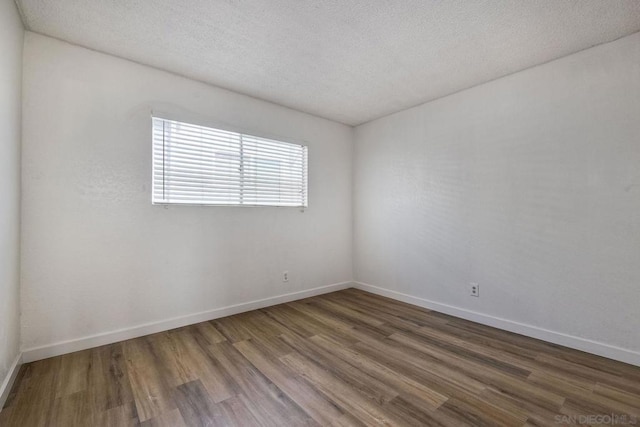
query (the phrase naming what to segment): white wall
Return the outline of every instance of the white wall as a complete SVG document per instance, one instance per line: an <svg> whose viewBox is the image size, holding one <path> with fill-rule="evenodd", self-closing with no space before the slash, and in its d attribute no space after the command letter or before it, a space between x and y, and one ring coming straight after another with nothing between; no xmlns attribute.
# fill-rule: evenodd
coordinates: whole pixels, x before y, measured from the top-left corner
<svg viewBox="0 0 640 427"><path fill-rule="evenodd" d="M0 0L0 182L0 247L0 395L2 392L1 387L19 351L20 332L19 321L19 295L20 191L20 155L22 52L24 31L21 20L12 0Z"/></svg>
<svg viewBox="0 0 640 427"><path fill-rule="evenodd" d="M465 313L457 308L521 323L637 352L640 346L640 32L630 36L359 126L356 130L354 189L355 278L365 283L453 307L451 312ZM468 282L480 283L481 298L468 297ZM628 359L640 364L640 354L628 354Z"/></svg>
<svg viewBox="0 0 640 427"><path fill-rule="evenodd" d="M264 298L352 280L351 174L352 128L234 93L28 32L25 39L23 173L23 215L22 266L23 346L27 349ZM151 108L183 120L234 128L265 136L303 142L309 145L309 208L303 213L294 208L164 207L151 205ZM282 270L290 271L290 283L281 283Z"/></svg>
<svg viewBox="0 0 640 427"><path fill-rule="evenodd" d="M352 248L358 281L462 310L629 350L640 352L640 285L640 33L357 127L355 156L351 155L352 128L27 32L25 43L23 150L22 322L23 348L30 349L273 296L351 280ZM150 109L182 119L308 143L310 147L310 207L304 214L295 209L269 208L163 207L150 205ZM468 297L467 283L480 282L481 298ZM292 280L284 285L279 277L285 268ZM355 164L352 200L351 161ZM17 170L15 162L1 173ZM18 320L15 304L10 318Z"/></svg>

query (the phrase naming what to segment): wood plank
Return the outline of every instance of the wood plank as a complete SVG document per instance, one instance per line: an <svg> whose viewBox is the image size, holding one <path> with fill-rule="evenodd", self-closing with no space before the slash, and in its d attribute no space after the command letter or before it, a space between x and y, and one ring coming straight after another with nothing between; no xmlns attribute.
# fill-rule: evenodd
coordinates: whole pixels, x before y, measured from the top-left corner
<svg viewBox="0 0 640 427"><path fill-rule="evenodd" d="M640 394L640 382L632 378L609 373L586 365L568 361L564 359L559 358L554 355L541 353L535 359L545 365L549 365L556 369L560 370L567 375L573 375L616 387L636 394Z"/></svg>
<svg viewBox="0 0 640 427"><path fill-rule="evenodd" d="M66 394L55 399L52 410L47 419L47 425L60 426L78 426L87 425L91 415L89 407L89 401L86 395L86 391L80 391L73 394Z"/></svg>
<svg viewBox="0 0 640 427"><path fill-rule="evenodd" d="M178 409L174 409L164 413L140 423L140 427L187 427Z"/></svg>
<svg viewBox="0 0 640 427"><path fill-rule="evenodd" d="M527 420L519 417L505 409L497 407L481 399L468 397L464 401L456 398L448 399L438 411L453 419L457 419L460 423L470 423L476 426L522 426Z"/></svg>
<svg viewBox="0 0 640 427"><path fill-rule="evenodd" d="M280 358L286 365L303 377L314 387L327 396L344 410L363 422L366 425L378 425L385 426L394 424L391 418L382 410L371 401L361 395L338 378L325 371L319 367L312 361L297 353L293 353Z"/></svg>
<svg viewBox="0 0 640 427"><path fill-rule="evenodd" d="M343 413L337 407L312 387L309 386L294 376L293 373L278 361L273 359L258 348L255 344L248 341L241 341L233 345L255 366L280 389L285 393L311 416L315 420L321 424L327 424L340 417Z"/></svg>
<svg viewBox="0 0 640 427"><path fill-rule="evenodd" d="M149 336L147 340L149 348L155 359L155 363L162 369L162 374L169 388L173 388L178 386L198 379L198 375L194 372L197 365L193 359L193 352L189 351L183 343L181 337L188 335L185 331L176 332L174 331L167 331L169 332L156 334Z"/></svg>
<svg viewBox="0 0 640 427"><path fill-rule="evenodd" d="M276 427L286 425L317 425L306 412L285 394L239 352L227 342L208 347L208 352L218 361L226 375L235 380L241 392L238 396L256 419L259 419L262 425L272 426Z"/></svg>
<svg viewBox="0 0 640 427"><path fill-rule="evenodd" d="M633 393L605 384L597 383L593 388L593 393L596 395L606 397L628 405L636 408L640 407L640 394Z"/></svg>
<svg viewBox="0 0 640 427"><path fill-rule="evenodd" d="M478 394L486 388L486 384L469 377L458 370L449 367L434 359L428 359L410 349L399 347L383 341L377 342L368 341L357 343L353 351L362 354L370 360L375 361L397 373L401 373L407 378L415 379L424 384L428 384L430 388L445 396L463 393ZM322 338L330 340L330 338L322 336ZM365 369L366 365L360 368Z"/></svg>
<svg viewBox="0 0 640 427"><path fill-rule="evenodd" d="M55 389L55 397L58 398L73 394L87 389L88 383L88 371L90 367L90 362L92 350L85 350L60 356L57 371Z"/></svg>
<svg viewBox="0 0 640 427"><path fill-rule="evenodd" d="M14 388L18 388L19 391L13 400L11 407L11 413L8 418L7 426L46 426L49 419L55 403L55 390L57 370L56 369L60 360L57 358L50 358L30 364L25 368L27 371L19 384L14 384Z"/></svg>
<svg viewBox="0 0 640 427"><path fill-rule="evenodd" d="M218 331L212 322L203 322L198 324L192 325L185 331L187 332L201 337L209 344L214 344L222 342L226 340L223 334Z"/></svg>
<svg viewBox="0 0 640 427"><path fill-rule="evenodd" d="M143 422L152 418L157 418L164 413L177 408L171 396L171 388L169 384L170 380L166 374L167 369L159 365L159 358L153 352L147 339L136 339L123 342L123 348L126 359L127 372L133 393L139 420Z"/></svg>
<svg viewBox="0 0 640 427"><path fill-rule="evenodd" d="M101 413L110 409L127 405L135 400L127 374L127 370L122 343L114 344L95 348L91 350L90 366L88 370L88 377L87 396L90 401L91 413Z"/></svg>
<svg viewBox="0 0 640 427"><path fill-rule="evenodd" d="M220 403L219 405L230 425L239 426L266 425L257 420L246 405L245 400L238 397L233 397Z"/></svg>
<svg viewBox="0 0 640 427"><path fill-rule="evenodd" d="M311 340L304 340L297 336L282 334L281 339L285 341L300 354L312 360L319 365L336 376L363 395L379 404L383 404L398 396L398 392L387 384L373 376L359 369L353 369L353 366L324 349Z"/></svg>
<svg viewBox="0 0 640 427"><path fill-rule="evenodd" d="M458 417L454 418L439 410L431 411L418 404L413 403L402 396L398 396L384 405L384 410L397 420L399 421L399 425L404 425L416 427L429 426L455 426L466 427L471 425L462 420Z"/></svg>
<svg viewBox="0 0 640 427"><path fill-rule="evenodd" d="M505 392L491 388L486 388L480 395L481 398L507 411L508 412L527 419L527 422L537 425L550 425L557 424L555 418L559 413L559 411L546 408L538 405L537 402L521 398Z"/></svg>
<svg viewBox="0 0 640 427"><path fill-rule="evenodd" d="M186 425L195 427L198 426L224 426L229 425L229 420L224 412L211 398L204 386L199 380L195 380L176 387L172 395L177 407Z"/></svg>
<svg viewBox="0 0 640 427"><path fill-rule="evenodd" d="M137 411L135 407L135 403L132 401L129 403L124 405L113 407L105 411L91 413L88 425L95 427L111 427L116 426L131 427L140 425L137 415Z"/></svg>
<svg viewBox="0 0 640 427"><path fill-rule="evenodd" d="M484 364L459 356L449 351L444 351L427 342L417 337L410 337L406 335L398 333L393 335L392 339L411 348L429 355L442 362L456 369L460 369L466 375L479 381L502 390L505 389L516 395L525 396L539 403L541 406L553 409L561 407L564 402L565 398L561 395L551 392L533 384L527 383L524 379L501 371L498 367L494 367L489 364Z"/></svg>
<svg viewBox="0 0 640 427"><path fill-rule="evenodd" d="M207 344L210 340L198 341L203 337L192 330L188 330L176 336L176 340L180 343L180 345L189 356L189 363L190 369L194 378L200 380L214 402L220 402L229 398L240 392L240 390L233 378L225 373L217 359L211 355L209 348L212 346ZM224 340L217 343L225 342Z"/></svg>
<svg viewBox="0 0 640 427"><path fill-rule="evenodd" d="M402 393L405 396L412 396L418 399L427 408L434 409L440 406L448 397L423 384L416 381L410 377L393 370L371 358L367 358L353 349L343 347L323 336L316 336L311 339L322 348L348 363L352 366L377 378L381 381L387 384L398 393Z"/></svg>

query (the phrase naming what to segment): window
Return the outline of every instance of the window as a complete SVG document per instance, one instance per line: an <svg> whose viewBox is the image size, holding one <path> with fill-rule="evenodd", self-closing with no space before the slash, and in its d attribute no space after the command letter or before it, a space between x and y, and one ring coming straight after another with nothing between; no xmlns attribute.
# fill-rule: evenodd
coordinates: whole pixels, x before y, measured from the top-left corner
<svg viewBox="0 0 640 427"><path fill-rule="evenodd" d="M153 117L153 204L233 205L250 206L284 206L307 207L307 147L301 145Z"/></svg>

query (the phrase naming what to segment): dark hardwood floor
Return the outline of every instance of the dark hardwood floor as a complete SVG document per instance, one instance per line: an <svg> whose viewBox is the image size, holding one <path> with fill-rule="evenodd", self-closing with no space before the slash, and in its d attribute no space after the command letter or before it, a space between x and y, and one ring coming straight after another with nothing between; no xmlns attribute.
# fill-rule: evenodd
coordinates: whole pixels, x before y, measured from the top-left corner
<svg viewBox="0 0 640 427"><path fill-rule="evenodd" d="M423 426L506 425L511 426L604 424L609 425L640 424L640 368L520 336L352 289L333 293L23 365L0 418L0 426L199 426L210 425L269 426L328 425L339 426L402 425Z"/></svg>

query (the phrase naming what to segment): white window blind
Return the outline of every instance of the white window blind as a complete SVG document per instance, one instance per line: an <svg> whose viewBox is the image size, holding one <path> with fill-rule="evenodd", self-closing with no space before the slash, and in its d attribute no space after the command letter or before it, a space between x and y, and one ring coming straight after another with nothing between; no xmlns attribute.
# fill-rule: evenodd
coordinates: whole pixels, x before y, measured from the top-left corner
<svg viewBox="0 0 640 427"><path fill-rule="evenodd" d="M258 206L284 206L307 207L307 147L300 145L154 117L153 119L153 204L235 205Z"/></svg>

